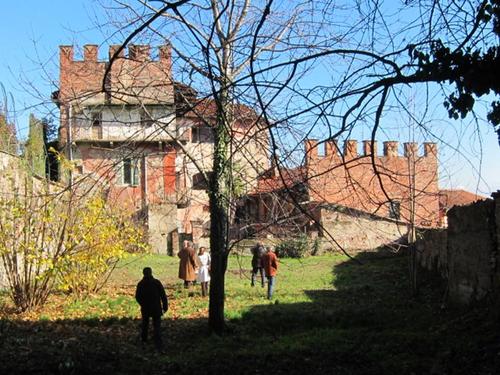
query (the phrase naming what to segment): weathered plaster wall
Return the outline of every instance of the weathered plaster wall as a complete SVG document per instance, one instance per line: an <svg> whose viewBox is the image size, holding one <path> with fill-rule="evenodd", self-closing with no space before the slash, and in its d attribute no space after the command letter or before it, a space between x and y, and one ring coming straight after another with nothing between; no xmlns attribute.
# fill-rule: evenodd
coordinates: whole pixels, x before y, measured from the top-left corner
<svg viewBox="0 0 500 375"><path fill-rule="evenodd" d="M406 236L407 230L407 226L403 224L383 219L379 219L358 213L345 208L341 210L331 210L323 208L321 211L321 222L327 232L348 252L366 251L374 249L381 246L393 243ZM331 241L326 233L321 233L323 237L322 247L326 249L329 245L334 250L338 250L338 246Z"/></svg>
<svg viewBox="0 0 500 375"><path fill-rule="evenodd" d="M423 238L417 242L418 258L421 265L427 269L437 271L447 280L450 300L459 303L468 303L482 299L488 295L495 299L499 299L498 292L500 288L499 260L500 195L496 192L493 199L489 199L466 206L457 206L448 211L448 228L445 234L437 234L432 231L423 234Z"/></svg>
<svg viewBox="0 0 500 375"><path fill-rule="evenodd" d="M171 233L177 230L176 211L176 205L162 204L164 205L153 205L148 207L148 241L155 253L167 255L169 252L169 248L173 245L168 243L173 239Z"/></svg>
<svg viewBox="0 0 500 375"><path fill-rule="evenodd" d="M495 270L497 259L496 253L495 202L491 200L484 200L468 206L458 206L451 209L448 214L448 241L447 245L448 255L448 282L450 298L465 303L483 298L493 288L492 279Z"/></svg>

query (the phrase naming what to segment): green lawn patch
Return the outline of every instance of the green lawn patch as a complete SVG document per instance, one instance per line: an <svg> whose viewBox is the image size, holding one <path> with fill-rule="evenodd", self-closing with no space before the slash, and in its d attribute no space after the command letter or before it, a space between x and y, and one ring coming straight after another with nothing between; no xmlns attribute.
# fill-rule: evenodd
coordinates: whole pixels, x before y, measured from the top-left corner
<svg viewBox="0 0 500 375"><path fill-rule="evenodd" d="M444 286L440 281L428 275L421 274L421 294L416 298L411 297L407 275L407 259L403 257L361 257L362 265L341 256L321 256L302 259L281 259L274 300L267 301L265 288L250 286L250 257L234 256L230 258L226 279L226 303L227 334L222 337L210 335L207 328L208 299L202 297L199 285L187 292L177 277L178 259L173 257L148 255L131 257L119 263L106 289L81 301L63 294L55 295L42 310L17 316L11 312L5 294L1 296L2 316L0 320L0 373L38 373L83 374L91 373L124 374L260 373L395 374L494 374L500 364L499 325L495 309L486 307L464 310L443 309ZM152 266L154 275L166 286L170 302L170 310L163 320L163 332L167 347L166 354L155 354L152 346L142 347L139 342L139 310L134 298L135 287L145 266Z"/></svg>

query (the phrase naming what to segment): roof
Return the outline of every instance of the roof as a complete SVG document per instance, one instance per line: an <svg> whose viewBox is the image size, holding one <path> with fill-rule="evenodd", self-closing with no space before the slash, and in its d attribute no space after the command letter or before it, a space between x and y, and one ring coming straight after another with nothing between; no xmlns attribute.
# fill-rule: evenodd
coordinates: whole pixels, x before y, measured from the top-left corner
<svg viewBox="0 0 500 375"><path fill-rule="evenodd" d="M217 114L217 101L212 98L199 98L197 91L188 85L176 81L174 83L175 97L175 101L177 109L177 115L187 118L196 119L202 119L206 121L213 121ZM260 118L254 109L247 105L239 103L232 104L234 112L234 114L237 120L243 123L248 122L253 123Z"/></svg>
<svg viewBox="0 0 500 375"><path fill-rule="evenodd" d="M439 204L441 209L447 211L454 206L459 206L468 205L474 202L481 200L488 199L486 197L469 192L465 190L459 189L452 189L448 190L440 190L439 195Z"/></svg>
<svg viewBox="0 0 500 375"><path fill-rule="evenodd" d="M197 119L202 118L209 120L214 119L217 114L217 102L213 99L197 99L190 107L186 104L183 106L187 107L185 111L182 115L185 117ZM237 119L241 121L248 121L255 122L258 118L257 112L251 108L243 104L234 104L234 113Z"/></svg>
<svg viewBox="0 0 500 375"><path fill-rule="evenodd" d="M298 184L302 183L306 180L305 175L305 169L301 167L290 169L281 169L278 171L271 170L266 173L267 177L259 178L258 183L256 188L251 194L262 194L269 193L282 190L286 188L291 188Z"/></svg>

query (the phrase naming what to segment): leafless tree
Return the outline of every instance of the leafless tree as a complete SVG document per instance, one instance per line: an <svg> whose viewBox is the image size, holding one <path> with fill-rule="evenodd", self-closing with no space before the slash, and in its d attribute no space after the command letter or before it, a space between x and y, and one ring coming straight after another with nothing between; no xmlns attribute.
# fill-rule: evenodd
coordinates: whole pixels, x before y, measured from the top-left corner
<svg viewBox="0 0 500 375"><path fill-rule="evenodd" d="M464 116L471 111L470 98L483 96L488 90L463 83L482 75L470 71L471 67L464 61L478 51L477 66L483 66L482 74L497 66L497 56L488 57L488 48L496 46L497 37L492 26L498 30L497 1L428 1L335 3L328 1L304 1L296 3L285 1L143 1L116 1L127 26L119 30L124 36L121 48L138 39L173 44L175 73L181 81L196 89L200 95L195 98L181 93L186 112L192 111L213 130L214 146L212 173L208 175L199 168L209 186L210 212L210 243L213 256L213 272L209 316L210 327L219 334L224 329L224 278L230 246L228 233L231 221L231 209L235 196L235 171L234 146L231 136L242 104L255 109L254 132L267 132L269 152L285 191L290 191L284 169L297 166L298 147L308 138L318 138L324 143L355 134L367 134L372 142L369 154L380 196L374 204L381 206L392 201L391 193L384 188L393 171L383 169L377 162L373 145L379 133L395 134L386 124L394 119L393 112L398 111L413 124L410 139L419 134L425 139L442 137L428 122L440 90L446 95L450 117ZM410 222L415 223L415 176L407 172L405 188L412 192L408 205ZM411 101L409 88L423 88L418 111L407 104ZM199 109L200 97L212 101L215 109L209 114ZM357 193L363 194L363 187L347 172L347 179ZM307 216L300 202L290 194L290 201ZM489 118L495 125L496 102ZM492 90L498 94L498 85L492 79ZM119 53L118 49L112 57L110 67ZM112 15L118 18L116 6ZM449 89L458 91L455 96Z"/></svg>

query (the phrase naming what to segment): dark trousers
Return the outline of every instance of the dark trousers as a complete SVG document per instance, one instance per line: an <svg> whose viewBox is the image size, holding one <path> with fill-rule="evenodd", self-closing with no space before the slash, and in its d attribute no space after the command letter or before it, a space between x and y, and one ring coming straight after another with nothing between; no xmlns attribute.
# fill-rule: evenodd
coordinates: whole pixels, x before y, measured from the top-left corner
<svg viewBox="0 0 500 375"><path fill-rule="evenodd" d="M202 297L203 295L204 297L208 295L208 282L201 282Z"/></svg>
<svg viewBox="0 0 500 375"><path fill-rule="evenodd" d="M251 278L251 286L254 286L255 284L257 274L260 273L261 285L263 288L265 283L264 274L264 269L261 267L253 267Z"/></svg>
<svg viewBox="0 0 500 375"><path fill-rule="evenodd" d="M148 337L149 323L150 318L152 318L153 324L153 338L155 346L158 350L162 349L163 345L161 335L161 315L154 315L154 316L147 314L142 313L141 336L142 342L147 342Z"/></svg>

